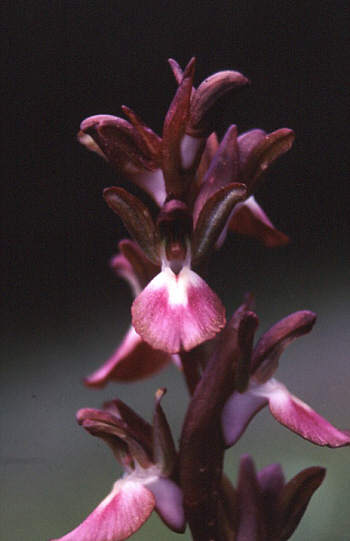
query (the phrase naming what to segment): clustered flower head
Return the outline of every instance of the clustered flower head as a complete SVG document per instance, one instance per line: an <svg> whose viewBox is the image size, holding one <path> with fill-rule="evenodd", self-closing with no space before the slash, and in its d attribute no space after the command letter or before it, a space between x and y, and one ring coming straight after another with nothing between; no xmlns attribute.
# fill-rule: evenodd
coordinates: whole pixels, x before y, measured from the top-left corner
<svg viewBox="0 0 350 541"><path fill-rule="evenodd" d="M268 134L258 128L239 134L237 127L231 124L220 143L216 135L224 107L249 81L237 71L223 71L210 76L196 88L193 84L195 63L193 58L183 72L174 60L169 61L179 87L165 117L162 137L157 136L128 106L122 108L127 120L109 115L96 115L83 121L79 135L80 142L103 157L114 169L152 197L158 209L156 215L136 196L117 186L104 189L104 197L108 205L123 221L132 238L119 241L119 253L110 261L114 272L128 282L133 294L130 328L112 357L84 380L90 387L103 387L111 381L122 382L145 378L172 362L183 372L191 396L177 450L161 404L165 389L156 392L153 422L152 426L117 398L101 410L85 409L78 411L78 421L89 433L106 441L125 472L124 477L115 483L110 493L84 522L60 541L120 541L135 533L155 509L170 529L181 534L188 522L194 541L280 541L289 539L297 526L312 495L324 478L325 470L320 467L307 468L286 484L280 465L272 464L257 474L252 460L247 454L241 458L237 487L233 486L223 474L224 451L238 441L253 417L266 405L280 423L314 444L338 447L350 444L350 432L337 429L274 379L280 356L288 344L311 330L316 320L312 312L300 311L285 317L262 336L253 347L259 318L253 311L252 296L248 295L244 303L227 321L224 305L205 280L208 260L221 248L229 231L254 237L268 247L278 247L288 242L288 237L276 229L253 196L274 161L291 148L294 138L293 130L283 128Z"/></svg>

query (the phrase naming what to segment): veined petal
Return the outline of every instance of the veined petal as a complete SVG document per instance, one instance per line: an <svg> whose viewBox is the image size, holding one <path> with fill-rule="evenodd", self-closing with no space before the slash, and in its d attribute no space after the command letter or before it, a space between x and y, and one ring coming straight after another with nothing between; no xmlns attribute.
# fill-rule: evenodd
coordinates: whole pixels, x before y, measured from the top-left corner
<svg viewBox="0 0 350 541"><path fill-rule="evenodd" d="M235 207L228 225L228 229L239 234L254 237L261 241L266 247L279 247L289 242L288 236L277 230L258 204L253 196L250 196L245 202L239 203Z"/></svg>
<svg viewBox="0 0 350 541"><path fill-rule="evenodd" d="M290 393L286 387L280 382L272 378L268 382L255 388L253 392L256 396L268 398L269 403L269 407L272 414L280 423L309 441L321 446L327 446L333 448L350 445L350 432L339 430L332 425L324 418L317 413L305 403Z"/></svg>
<svg viewBox="0 0 350 541"><path fill-rule="evenodd" d="M157 266L160 262L158 251L158 241L157 237L158 233L150 212L148 209L139 199L120 187L111 187L106 189L102 192L108 205L123 221L129 232L148 258Z"/></svg>
<svg viewBox="0 0 350 541"><path fill-rule="evenodd" d="M150 345L143 340L140 335L136 333L133 327L131 326L119 347L108 361L107 361L98 369L84 379L84 383L89 386L99 388L104 388L108 382L115 381L132 381L142 379L157 372L163 368L171 361L171 357L163 351L153 349Z"/></svg>
<svg viewBox="0 0 350 541"><path fill-rule="evenodd" d="M121 479L115 483L111 492L87 518L83 523L71 532L55 541L121 541L126 539L136 532L149 517L155 506L155 498L151 491L140 483L126 479Z"/></svg>
<svg viewBox="0 0 350 541"><path fill-rule="evenodd" d="M193 264L197 264L204 259L207 254L211 252L225 227L232 211L236 204L243 200L246 194L245 186L239 183L231 183L215 192L206 202L199 215L198 220L195 226L193 241L193 251L192 260Z"/></svg>
<svg viewBox="0 0 350 541"><path fill-rule="evenodd" d="M221 421L223 434L226 445L229 447L235 444L244 432L252 418L265 406L268 404L268 400L265 396L260 396L252 392L252 383L246 392L242 393L235 391L226 403L223 409Z"/></svg>
<svg viewBox="0 0 350 541"><path fill-rule="evenodd" d="M165 267L149 284L135 300L132 307L133 324L137 333L154 348L163 350L168 353L178 353L182 347L187 351L214 336L225 324L225 309L217 296L209 287L204 280L189 268L184 266L177 276L169 267Z"/></svg>

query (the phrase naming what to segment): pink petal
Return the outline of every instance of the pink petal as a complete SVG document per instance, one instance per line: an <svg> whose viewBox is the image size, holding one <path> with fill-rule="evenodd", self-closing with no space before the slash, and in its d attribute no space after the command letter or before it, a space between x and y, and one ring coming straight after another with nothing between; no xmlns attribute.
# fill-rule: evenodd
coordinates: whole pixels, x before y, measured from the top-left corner
<svg viewBox="0 0 350 541"><path fill-rule="evenodd" d="M238 203L234 210L228 226L229 230L233 231L240 234L254 237L263 242L268 247L278 247L288 243L288 236L277 230L273 225L264 212L255 200L253 196L251 196L243 203Z"/></svg>
<svg viewBox="0 0 350 541"><path fill-rule="evenodd" d="M321 446L327 446L332 448L344 446L350 444L350 435L348 431L341 431L336 428L306 404L290 393L283 384L272 378L265 384L256 389L259 395L268 398L270 410L274 417L282 424L288 428L311 442Z"/></svg>
<svg viewBox="0 0 350 541"><path fill-rule="evenodd" d="M235 444L244 432L252 418L265 406L268 404L267 398L258 396L249 389L243 393L234 392L225 405L222 412L222 417L221 421L223 434L226 445L229 447Z"/></svg>
<svg viewBox="0 0 350 541"><path fill-rule="evenodd" d="M138 482L127 480L118 480L114 486L112 491L87 518L84 522L71 532L55 541L121 541L126 539L136 532L149 517L155 506L155 499L151 491Z"/></svg>
<svg viewBox="0 0 350 541"><path fill-rule="evenodd" d="M148 376L157 372L163 368L172 360L170 356L162 351L154 349L141 338L131 326L120 346L109 360L103 364L100 368L84 379L84 383L89 386L98 388L102 388L108 383L112 381L131 381L148 377Z"/></svg>
<svg viewBox="0 0 350 541"><path fill-rule="evenodd" d="M207 340L212 338L225 324L225 309L217 296L201 278L187 267L183 268L177 276L168 266L155 277L135 300L132 307L133 324L137 333L154 348L163 350L169 353L178 353L182 347L187 351Z"/></svg>

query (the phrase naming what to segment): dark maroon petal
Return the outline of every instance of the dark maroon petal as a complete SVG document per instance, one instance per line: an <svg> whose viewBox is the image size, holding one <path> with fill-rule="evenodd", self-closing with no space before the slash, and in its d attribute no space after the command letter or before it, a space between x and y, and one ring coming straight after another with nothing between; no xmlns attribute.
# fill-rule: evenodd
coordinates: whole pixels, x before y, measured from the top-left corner
<svg viewBox="0 0 350 541"><path fill-rule="evenodd" d="M160 166L161 158L161 138L152 131L140 118L133 110L126 106L122 106L122 110L129 119L136 131L142 138L150 156L151 156L157 165L157 167Z"/></svg>
<svg viewBox="0 0 350 541"><path fill-rule="evenodd" d="M124 119L110 115L98 115L90 117L83 121L81 125L82 132L90 136L97 144L111 165L118 171L123 171L127 166L139 168L142 167L148 170L155 170L159 167L160 153L160 139L148 128L141 121L130 109L126 108L125 109L133 119L135 125L138 120L138 129Z"/></svg>
<svg viewBox="0 0 350 541"><path fill-rule="evenodd" d="M111 165L116 172L123 175L145 191L160 205L165 201L165 187L163 175L160 166L160 149L161 139L142 123L130 109L124 108L135 126L123 119L109 115L98 115L85 119L81 125L82 130L78 136L79 141L89 149L98 153Z"/></svg>
<svg viewBox="0 0 350 541"><path fill-rule="evenodd" d="M252 195L246 201L238 204L234 209L234 211L228 225L228 229L233 232L237 233L241 235L253 237L259 240L266 246L269 248L279 247L285 245L289 240L288 236L277 230L261 208L257 203Z"/></svg>
<svg viewBox="0 0 350 541"><path fill-rule="evenodd" d="M266 382L275 372L278 366L279 359L285 348L296 338L304 335L311 331L316 320L316 316L313 312L307 311L298 311L286 317L270 328L259 340L253 354L252 361L252 372L254 379L260 383Z"/></svg>
<svg viewBox="0 0 350 541"><path fill-rule="evenodd" d="M199 264L213 249L217 241L225 226L231 212L236 204L244 198L246 194L245 185L234 183L226 186L217 191L206 203L202 209L195 227L193 239L193 247L192 261L194 265Z"/></svg>
<svg viewBox="0 0 350 541"><path fill-rule="evenodd" d="M71 532L55 541L122 541L126 539L136 532L149 517L155 506L155 498L151 491L145 487L141 483L127 479L117 481L114 486L112 491L87 518L83 523Z"/></svg>
<svg viewBox="0 0 350 541"><path fill-rule="evenodd" d="M120 398L115 398L114 400L106 402L103 406L105 411L120 418L124 422L127 429L127 434L132 438L138 441L146 450L149 456L153 458L152 440L153 436L152 426L124 402Z"/></svg>
<svg viewBox="0 0 350 541"><path fill-rule="evenodd" d="M186 67L182 80L167 113L163 130L162 148L163 156L162 164L167 194L171 194L176 198L181 199L188 186L188 182L192 179L192 174L187 178L184 172L181 155L181 143L185 133L189 112L195 63L193 58Z"/></svg>
<svg viewBox="0 0 350 541"><path fill-rule="evenodd" d="M194 223L196 223L199 215L204 205L211 196L220 189L231 183L237 182L238 164L237 127L233 124L227 131L216 153L211 162L210 166L203 179L200 190L195 203L194 214Z"/></svg>
<svg viewBox="0 0 350 541"><path fill-rule="evenodd" d="M91 435L105 439L111 446L118 460L120 460L120 439L128 446L128 453L138 460L138 462L146 467L150 465L153 453L152 446L152 429L150 425L129 407L120 400L117 399L105 405L103 410L88 408L80 410L77 414L78 423L84 427Z"/></svg>
<svg viewBox="0 0 350 541"><path fill-rule="evenodd" d="M108 205L123 221L129 232L134 239L149 259L156 265L160 263L158 251L158 244L157 231L154 222L148 209L140 200L122 188L114 187L103 190L104 197Z"/></svg>
<svg viewBox="0 0 350 541"><path fill-rule="evenodd" d="M242 133L238 138L239 155L240 163L240 172L243 170L250 152L252 151L266 134L265 130L259 129L253 129L249 131Z"/></svg>
<svg viewBox="0 0 350 541"><path fill-rule="evenodd" d="M238 392L242 393L247 389L249 382L251 366L251 361L253 349L253 344L255 335L259 322L258 316L253 311L248 311L243 314L239 325L238 334L238 340L240 351L240 357L236 367L235 376L235 385Z"/></svg>
<svg viewBox="0 0 350 541"><path fill-rule="evenodd" d="M307 507L312 496L322 483L325 476L326 470L321 467L311 467L304 470L298 474L286 484L282 496L282 520L283 526L280 538L281 541L286 541L291 537L299 523Z"/></svg>
<svg viewBox="0 0 350 541"><path fill-rule="evenodd" d="M258 472L258 479L262 492L262 503L265 517L266 535L266 539L269 540L280 541L279 535L283 523L281 513L281 498L285 483L284 475L280 464L274 464L269 465L262 470Z"/></svg>
<svg viewBox="0 0 350 541"><path fill-rule="evenodd" d="M232 97L233 92L239 88L248 84L249 80L237 71L223 71L214 74L203 81L195 92L191 101L190 120L187 133L196 137L207 137L215 130L218 119L225 105Z"/></svg>
<svg viewBox="0 0 350 541"><path fill-rule="evenodd" d="M128 430L127 424L123 420L108 412L102 410L98 410L90 408L85 408L77 412L77 419L79 424L92 436L100 438L108 444L112 451L116 459L126 471L133 465L134 459L128 445L129 441ZM147 465L151 464L151 454L146 455L144 451L140 451L141 461Z"/></svg>
<svg viewBox="0 0 350 541"><path fill-rule="evenodd" d="M159 389L156 394L153 418L153 438L154 462L159 468L163 476L168 477L173 473L177 460L177 454L174 441L172 435L171 430L163 409L161 405L161 401L167 389Z"/></svg>
<svg viewBox="0 0 350 541"><path fill-rule="evenodd" d="M225 324L225 310L217 296L199 276L188 268L183 268L178 275L174 274L169 267L156 276L146 288L135 300L132 307L133 324L137 333L153 347L171 353L177 353L183 348L188 351L199 344L213 337Z"/></svg>
<svg viewBox="0 0 350 541"><path fill-rule="evenodd" d="M240 464L237 491L238 527L236 534L235 541L266 541L265 532L263 512L261 497L261 489L257 477L253 461L249 455L245 454L240 458Z"/></svg>
<svg viewBox="0 0 350 541"><path fill-rule="evenodd" d="M272 133L265 135L251 151L246 160L245 165L240 175L240 182L246 184L249 196L253 193L262 180L268 168L273 164L275 160L291 148L295 136L293 131L286 128L282 128Z"/></svg>

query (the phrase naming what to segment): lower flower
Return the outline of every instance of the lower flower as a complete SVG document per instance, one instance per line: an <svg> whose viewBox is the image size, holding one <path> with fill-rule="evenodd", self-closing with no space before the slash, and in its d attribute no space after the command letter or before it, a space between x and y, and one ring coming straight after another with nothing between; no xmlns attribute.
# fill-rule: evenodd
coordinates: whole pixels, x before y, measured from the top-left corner
<svg viewBox="0 0 350 541"><path fill-rule="evenodd" d="M87 409L80 410L77 415L78 422L91 434L101 438L109 444L125 472L123 478L117 481L108 495L86 519L83 523L69 533L54 541L123 541L136 532L155 510L170 529L177 532L184 532L185 521L182 503L182 492L172 476L177 458L173 442L160 402L165 391L160 389L156 395L153 427L145 421L118 399L106 405L105 410Z"/></svg>
<svg viewBox="0 0 350 541"><path fill-rule="evenodd" d="M305 403L289 392L285 385L274 378L274 374L278 367L279 358L286 346L297 337L303 335L311 330L316 318L312 312L300 311L288 316L269 329L260 339L252 354L250 375L245 392L234 391L224 406L222 414L222 430L227 446L233 445L241 436L251 420L261 409L267 405L275 419L285 426L305 439L317 445L335 448L350 445L350 430L339 430Z"/></svg>

